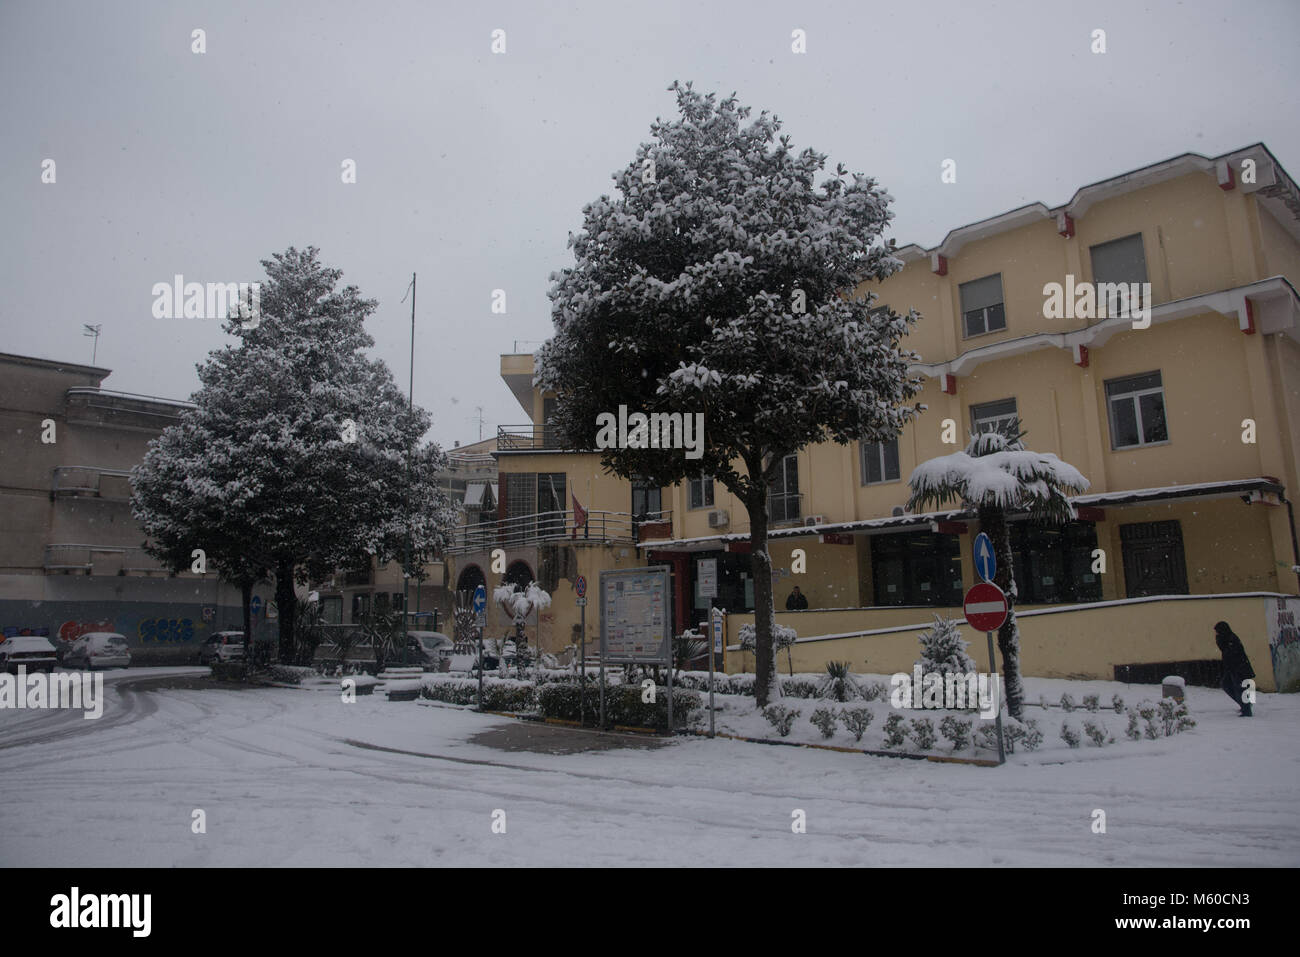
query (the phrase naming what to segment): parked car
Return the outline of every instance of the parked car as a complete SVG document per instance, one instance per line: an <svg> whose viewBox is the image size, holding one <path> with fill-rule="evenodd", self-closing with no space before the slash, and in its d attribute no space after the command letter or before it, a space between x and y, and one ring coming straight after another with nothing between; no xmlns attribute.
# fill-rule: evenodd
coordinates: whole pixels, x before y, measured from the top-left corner
<svg viewBox="0 0 1300 957"><path fill-rule="evenodd" d="M244 640L244 633L240 631L223 631L211 635L200 647L198 654L198 660L201 665L210 665L217 661L224 662L243 658L245 653Z"/></svg>
<svg viewBox="0 0 1300 957"><path fill-rule="evenodd" d="M0 669L15 674L19 666L24 666L29 672L40 670L52 672L57 662L56 649L46 638L41 636L12 636L0 642Z"/></svg>
<svg viewBox="0 0 1300 957"><path fill-rule="evenodd" d="M126 638L122 634L107 632L89 632L75 639L65 653L62 662L65 667L92 670L97 668L130 667L131 657Z"/></svg>
<svg viewBox="0 0 1300 957"><path fill-rule="evenodd" d="M425 670L442 671L449 670L451 656L454 650L454 643L451 638L439 632L423 631L408 631L407 660L409 664L423 666Z"/></svg>

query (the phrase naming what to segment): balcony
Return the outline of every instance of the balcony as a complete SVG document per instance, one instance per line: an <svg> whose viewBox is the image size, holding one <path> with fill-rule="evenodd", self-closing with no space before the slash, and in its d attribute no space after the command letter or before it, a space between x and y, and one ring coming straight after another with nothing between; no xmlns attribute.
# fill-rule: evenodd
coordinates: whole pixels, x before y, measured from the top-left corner
<svg viewBox="0 0 1300 957"><path fill-rule="evenodd" d="M129 501L131 494L129 481L130 471L89 466L63 466L54 468L51 491L52 497L88 497L117 502Z"/></svg>
<svg viewBox="0 0 1300 957"><path fill-rule="evenodd" d="M631 513L594 510L588 510L586 526L575 526L572 511L557 511L538 513L458 527L448 551L451 555L500 547L525 547L545 543L561 543L595 545L633 544L653 538L671 536L672 511L662 511L634 517Z"/></svg>
<svg viewBox="0 0 1300 957"><path fill-rule="evenodd" d="M98 576L113 575L169 575L169 570L139 547L83 544L53 544L45 546L43 566L46 572L81 573Z"/></svg>
<svg viewBox="0 0 1300 957"><path fill-rule="evenodd" d="M549 449L560 450L561 446L557 435L553 426L529 423L520 425L503 425L498 427L498 436L497 447L499 451L520 451Z"/></svg>

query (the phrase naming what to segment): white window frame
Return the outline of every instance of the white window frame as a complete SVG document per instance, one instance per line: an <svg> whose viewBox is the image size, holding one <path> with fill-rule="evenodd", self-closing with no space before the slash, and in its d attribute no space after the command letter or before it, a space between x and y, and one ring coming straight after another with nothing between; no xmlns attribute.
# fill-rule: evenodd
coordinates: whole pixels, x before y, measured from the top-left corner
<svg viewBox="0 0 1300 957"><path fill-rule="evenodd" d="M705 476L701 475L688 480L687 497L687 510L696 510L713 509L716 500L714 480L712 476ZM703 504L697 506L691 504L693 497L693 489L697 482L701 486L700 500ZM708 493L704 495L706 488Z"/></svg>
<svg viewBox="0 0 1300 957"><path fill-rule="evenodd" d="M893 438L889 443L870 441L860 441L860 462L861 486L871 486L895 483L901 481L901 460L898 454L898 438ZM893 444L895 448L895 458L899 461L898 473L893 478L888 477L885 458L885 448L886 444ZM869 478L868 457L874 451L880 468L881 479L873 481Z"/></svg>
<svg viewBox="0 0 1300 957"><path fill-rule="evenodd" d="M1014 396L1007 399L995 400L991 402L973 404L970 408L971 426L973 432L977 433L995 431L1002 422L1018 417L1018 402ZM981 408L1010 401L1015 408L1011 413L1000 413L991 417L977 417L976 410ZM994 428L985 429L981 428L981 424L992 424Z"/></svg>
<svg viewBox="0 0 1300 957"><path fill-rule="evenodd" d="M1151 372L1122 377L1106 381L1103 386L1107 407L1108 424L1110 429L1111 449L1117 451L1169 444L1169 424L1163 384L1163 375L1158 369ZM1165 438L1154 441L1145 441L1145 424L1142 417L1140 397L1159 393L1161 397L1161 406L1165 413L1164 420ZM1138 440L1135 444L1123 445L1116 445L1116 421L1114 409L1115 403L1122 400L1131 401L1138 428ZM1160 378L1160 385L1111 395L1109 389L1112 384L1141 378L1154 374Z"/></svg>

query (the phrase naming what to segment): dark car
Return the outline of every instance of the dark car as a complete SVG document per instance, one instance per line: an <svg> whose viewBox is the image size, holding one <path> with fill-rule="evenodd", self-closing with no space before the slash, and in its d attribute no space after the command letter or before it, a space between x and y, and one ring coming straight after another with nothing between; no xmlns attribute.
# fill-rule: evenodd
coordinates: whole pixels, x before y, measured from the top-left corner
<svg viewBox="0 0 1300 957"><path fill-rule="evenodd" d="M16 674L19 666L24 666L27 671L40 671L52 672L57 662L56 649L45 637L29 635L10 637L0 642L0 670Z"/></svg>
<svg viewBox="0 0 1300 957"><path fill-rule="evenodd" d="M419 665L430 671L444 671L449 669L451 656L454 649L454 641L442 633L423 631L408 631L407 660L410 665Z"/></svg>

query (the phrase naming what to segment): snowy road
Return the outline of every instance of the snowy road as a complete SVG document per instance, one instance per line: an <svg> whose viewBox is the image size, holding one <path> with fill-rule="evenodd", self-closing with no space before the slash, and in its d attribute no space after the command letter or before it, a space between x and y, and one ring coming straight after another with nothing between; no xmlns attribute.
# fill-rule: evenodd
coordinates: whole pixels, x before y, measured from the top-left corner
<svg viewBox="0 0 1300 957"><path fill-rule="evenodd" d="M1035 865L1300 865L1300 826L1293 808L1300 793L1300 758L1294 745L1300 696L1265 696L1254 720L1239 719L1225 695L1205 689L1188 689L1197 730L1134 750L1083 750L1069 763L979 768L704 739L557 754L503 749L486 743L517 723L473 712L365 697L345 705L333 694L295 690L208 688L188 677L204 671L154 669L109 675L105 715L94 722L68 712L0 711L0 865L530 865L534 864ZM793 810L807 812L807 834L791 833ZM1092 811L1106 810L1107 834L1092 833ZM206 834L190 831L195 809L206 812ZM505 811L506 834L492 833L493 810ZM586 732L547 731L583 746ZM1029 681L1032 695L1056 685Z"/></svg>

